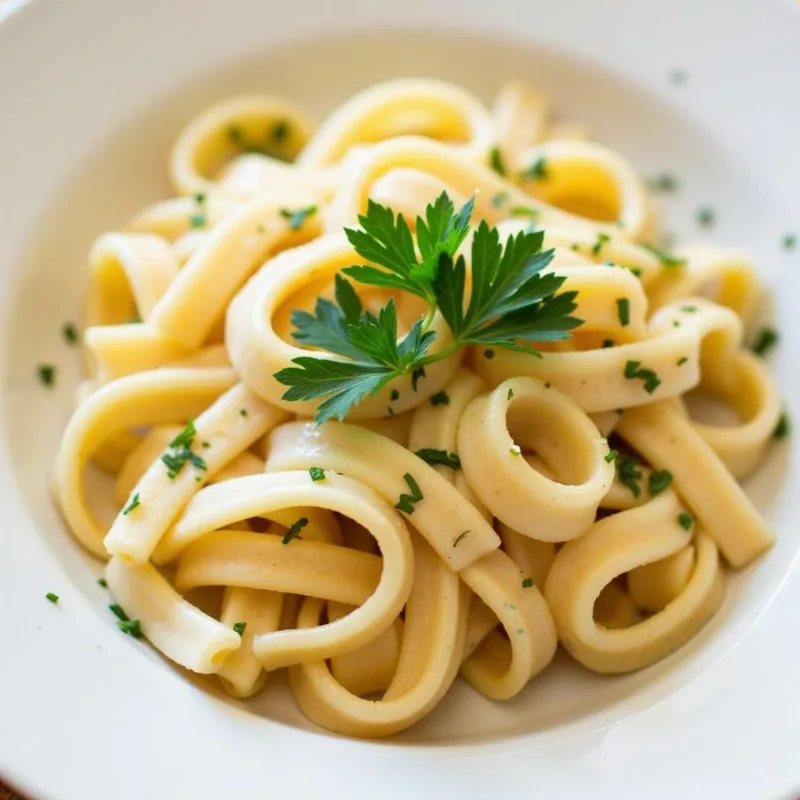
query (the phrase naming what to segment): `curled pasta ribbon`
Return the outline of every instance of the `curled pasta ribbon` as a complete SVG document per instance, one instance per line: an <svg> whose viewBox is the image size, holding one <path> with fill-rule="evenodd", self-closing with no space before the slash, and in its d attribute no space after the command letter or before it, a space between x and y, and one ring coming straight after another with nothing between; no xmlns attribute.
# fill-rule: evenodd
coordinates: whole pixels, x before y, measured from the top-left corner
<svg viewBox="0 0 800 800"><path fill-rule="evenodd" d="M606 460L608 445L593 423L568 397L538 381L527 378L506 380L492 392L473 399L459 422L458 449L467 482L494 516L518 532L544 541L565 541L584 534L594 521L598 506L613 480L614 466ZM521 449L535 451L562 478L562 482L550 479L529 466L521 456Z"/></svg>
<svg viewBox="0 0 800 800"><path fill-rule="evenodd" d="M267 588L314 596L331 586L328 598L360 606L341 620L309 630L280 631L256 636L252 650L265 669L270 670L318 657L328 658L360 648L387 629L397 617L408 599L413 579L413 554L409 536L401 517L370 488L350 478L329 473L323 481L313 481L307 471L252 475L207 488L193 499L182 518L183 532L198 530L213 531L221 525L274 510L310 504L345 514L369 530L379 545L384 567L376 556L318 542L293 540L286 543L278 536L228 532L213 534L204 548L205 537L187 549L181 559L175 583L183 591L198 585L215 585L221 578L225 585L242 585L235 579L258 582L248 588ZM352 574L339 574L335 556L357 566ZM235 572L237 543L244 576ZM218 543L226 557L217 549L216 557L209 558L208 550ZM380 581L374 569L361 569L366 563L377 565Z"/></svg>
<svg viewBox="0 0 800 800"><path fill-rule="evenodd" d="M743 567L773 545L774 537L764 519L713 450L693 428L691 421L671 403L657 403L626 410L617 427L619 434L655 467L672 472L674 487L697 517L707 533L716 543L728 563L735 568Z"/></svg>
<svg viewBox="0 0 800 800"><path fill-rule="evenodd" d="M301 423L288 423L275 429L271 436L271 446L266 466L267 471L306 469L313 465L346 474L370 486L388 502L395 503L411 490L402 476L411 475L420 489L423 498L413 504L413 514L406 516L452 570L459 570L499 547L499 538L477 509L471 506L453 486L430 466L401 446L371 431L347 424L329 422L320 427ZM434 502L425 502L425 497L436 498ZM458 540L462 533L468 530L470 534Z"/></svg>
<svg viewBox="0 0 800 800"><path fill-rule="evenodd" d="M280 593L236 587L229 587L225 589L220 616L220 622L231 630L236 623L245 623L245 628L242 634L241 646L227 658L217 672L221 684L227 693L239 698L246 698L263 688L267 674L253 652L253 638L279 630L284 600L284 595Z"/></svg>
<svg viewBox="0 0 800 800"><path fill-rule="evenodd" d="M459 574L464 581L494 613L506 631L507 639L495 630L491 631L462 664L461 673L476 689L488 697L499 700L509 699L519 693L530 680L549 664L555 653L557 642L556 632L551 613L538 587L523 584L524 579L517 564L503 551L496 550L462 569Z"/></svg>
<svg viewBox="0 0 800 800"><path fill-rule="evenodd" d="M195 432L194 441L187 446L196 448L196 457L201 457L203 466L193 463L175 472L159 458L153 461L134 487L133 496L139 496L140 505L128 513L120 511L103 541L108 553L140 565L148 560L173 521L207 477L212 475L258 439L287 417L283 411L270 406L254 395L243 384L238 384L221 396L194 421Z"/></svg>
<svg viewBox="0 0 800 800"><path fill-rule="evenodd" d="M394 139L377 144L349 170L345 171L340 189L328 209L325 219L326 230L330 232L358 224L358 216L364 213L374 185L389 172L400 169L412 169L421 171L439 180L452 196L468 197L475 195L475 216L492 224L499 222L507 216L502 206L531 208L541 226L559 225L563 227L584 228L596 233L602 232L612 239L629 235L627 230L619 226L593 220L568 213L528 195L487 166L444 144L424 138L407 136ZM424 213L424 204L432 198L421 197L418 213ZM499 196L505 197L506 203L499 207L493 200Z"/></svg>
<svg viewBox="0 0 800 800"><path fill-rule="evenodd" d="M458 422L469 403L486 389L485 383L473 373L462 369L445 388L448 399L446 404L434 405L426 403L419 405L414 411L408 437L408 449L413 452L428 448L442 450L449 454L457 453L457 444ZM491 522L489 513L467 481L462 470L454 470L447 466L433 463L433 468L441 475L452 483L465 498Z"/></svg>
<svg viewBox="0 0 800 800"><path fill-rule="evenodd" d="M498 532L501 538L503 549L518 567L524 579L529 577L537 587L544 587L546 579L556 554L555 542L540 541L520 533L501 522L498 525Z"/></svg>
<svg viewBox="0 0 800 800"><path fill-rule="evenodd" d="M660 279L650 291L651 307L656 309L684 298L702 295L717 303L734 311L741 319L745 330L750 326L762 293L755 268L751 262L739 252L716 246L694 245L676 250L675 257L686 261L683 267L663 270Z"/></svg>
<svg viewBox="0 0 800 800"><path fill-rule="evenodd" d="M545 596L553 614L560 641L575 659L592 670L602 673L621 673L643 668L666 656L695 635L718 610L723 598L723 577L715 544L708 536L698 532L696 539L696 560L689 580L678 597L651 617L637 624L621 629L606 629L593 619L594 605L603 588L617 576L641 565L666 558L684 549L690 543L691 533L683 529L678 519L681 507L674 492L668 491L641 507L622 512L597 522L585 536L564 545L555 558L545 585Z"/></svg>
<svg viewBox="0 0 800 800"><path fill-rule="evenodd" d="M521 153L545 137L552 102L545 94L521 81L512 81L505 85L497 96L492 107L492 120L496 143L506 162L516 163Z"/></svg>
<svg viewBox="0 0 800 800"><path fill-rule="evenodd" d="M436 705L450 687L458 672L466 634L467 614L471 593L464 587L457 574L451 571L422 538L412 533L415 560L414 581L405 611L405 622L396 673L380 701L361 699L337 682L324 659L310 660L289 668L292 693L302 712L316 724L344 735L372 737L384 737L405 729L424 716ZM297 627L317 627L323 608L322 602L313 598L304 600Z"/></svg>
<svg viewBox="0 0 800 800"><path fill-rule="evenodd" d="M308 244L283 253L269 261L233 300L227 314L226 341L231 362L250 388L271 403L299 414L313 416L321 401L289 401L282 399L286 388L273 377L278 370L292 366L292 360L311 353L288 341L291 310L312 305L318 296L329 292L334 274L343 268L358 262L359 257L341 233L322 237ZM406 411L443 387L457 370L460 356L456 354L426 368L426 376L415 380L410 374L396 379L376 394L366 398L348 414L352 419L384 417L390 404L397 415ZM451 343L451 333L438 311L431 325L438 335L429 352L437 352ZM313 352L316 358L335 358L327 352ZM401 395L396 402L390 398L395 390ZM404 308L397 306L401 315Z"/></svg>
<svg viewBox="0 0 800 800"><path fill-rule="evenodd" d="M329 116L305 147L298 160L298 165L303 169L317 169L335 164L353 147L405 135L413 134L455 143L469 153L481 158L492 145L492 126L486 109L478 99L460 87L437 80L413 78L390 81L370 88L352 97Z"/></svg>
<svg viewBox="0 0 800 800"><path fill-rule="evenodd" d="M311 121L294 106L276 98L266 96L255 95L234 98L210 107L197 117L183 130L172 151L170 163L170 175L175 191L184 195L214 191L220 188L215 179L225 164L246 150L255 150L274 157L292 160L304 146L313 127Z"/></svg>
<svg viewBox="0 0 800 800"><path fill-rule="evenodd" d="M102 540L106 531L90 511L85 494L83 473L86 463L101 446L120 432L139 426L184 421L199 414L235 383L236 375L231 369L164 369L121 378L100 388L78 407L71 417L61 441L55 468L55 497L71 531L84 547L99 557L108 557Z"/></svg>
<svg viewBox="0 0 800 800"><path fill-rule="evenodd" d="M519 176L525 190L542 202L582 217L604 222L617 222L631 239L647 239L651 232L652 214L648 193L641 179L628 161L613 151L594 142L574 140L561 140L541 143L519 155L518 159L511 164L512 173ZM545 164L545 173L526 177L526 170L538 161Z"/></svg>
<svg viewBox="0 0 800 800"><path fill-rule="evenodd" d="M173 589L165 578L150 564L135 566L113 557L106 567L106 579L110 592L131 617L139 621L142 632L149 642L173 661L197 673L208 674L219 672L229 655L240 648L243 640L230 627L214 619L186 601Z"/></svg>
<svg viewBox="0 0 800 800"><path fill-rule="evenodd" d="M506 350L496 352L492 359L476 359L476 370L493 386L511 377L523 375L545 380L571 398L588 414L629 408L680 395L696 387L701 378L710 385L720 384L712 375L721 372L729 373L731 360L737 357L742 341L741 320L730 310L698 297L661 308L651 319L645 338L607 348L543 353L541 358ZM577 316L586 315L586 325L597 327L593 305L582 306L580 290L583 268L576 277L569 276L563 287L579 289ZM644 321L638 315L645 309L629 300L630 324L621 328L637 325ZM652 370L658 378L656 385L649 388L646 380L637 378L635 372L640 368ZM609 268L608 275L615 285L624 271Z"/></svg>

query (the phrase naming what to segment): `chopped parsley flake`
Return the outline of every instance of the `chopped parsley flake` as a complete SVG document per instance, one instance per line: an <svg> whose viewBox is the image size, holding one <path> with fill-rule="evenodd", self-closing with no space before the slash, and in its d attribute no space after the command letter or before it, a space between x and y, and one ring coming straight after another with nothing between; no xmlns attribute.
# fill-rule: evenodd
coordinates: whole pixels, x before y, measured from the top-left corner
<svg viewBox="0 0 800 800"><path fill-rule="evenodd" d="M50 601L51 603L56 604L58 603L60 599L59 595L56 594L52 592L48 592L46 595L46 599Z"/></svg>
<svg viewBox="0 0 800 800"><path fill-rule="evenodd" d="M107 583L106 579L101 577L97 580L97 584L103 588L107 588Z"/></svg>
<svg viewBox="0 0 800 800"><path fill-rule="evenodd" d="M400 396L399 392L397 389L393 389L391 393L390 398L393 402L398 400Z"/></svg>
<svg viewBox="0 0 800 800"><path fill-rule="evenodd" d="M117 620L117 627L124 633L132 636L133 638L138 639L142 636L140 624L140 620L137 619L133 620Z"/></svg>
<svg viewBox="0 0 800 800"><path fill-rule="evenodd" d="M507 400L511 400L514 396L514 394L513 389L509 388L508 391L507 396Z"/></svg>
<svg viewBox="0 0 800 800"><path fill-rule="evenodd" d="M270 134L270 138L275 142L283 142L288 136L290 132L290 123L286 120L278 120L273 124Z"/></svg>
<svg viewBox="0 0 800 800"><path fill-rule="evenodd" d="M45 386L50 387L55 386L56 366L43 364L38 366L38 374L40 382Z"/></svg>
<svg viewBox="0 0 800 800"><path fill-rule="evenodd" d="M484 350L483 354L486 359L491 360L494 356L494 350L490 349L485 349L487 350Z"/></svg>
<svg viewBox="0 0 800 800"><path fill-rule="evenodd" d="M609 463L614 462L619 456L619 451L611 448L605 457L605 461Z"/></svg>
<svg viewBox="0 0 800 800"><path fill-rule="evenodd" d="M413 370L412 375L412 387L413 391L417 392L418 382L419 380L426 377L425 367L420 367Z"/></svg>
<svg viewBox="0 0 800 800"><path fill-rule="evenodd" d="M678 68L672 70L669 75L670 82L674 85L685 85L688 80L688 72L683 69Z"/></svg>
<svg viewBox="0 0 800 800"><path fill-rule="evenodd" d="M602 343L602 348L608 348L612 347L616 344L615 343L613 339L604 339Z"/></svg>
<svg viewBox="0 0 800 800"><path fill-rule="evenodd" d="M141 505L139 492L136 492L131 499L128 505L123 509L122 513L125 517L134 510Z"/></svg>
<svg viewBox="0 0 800 800"><path fill-rule="evenodd" d="M519 176L520 180L546 180L549 176L546 159L544 157L540 156L524 170L520 171Z"/></svg>
<svg viewBox="0 0 800 800"><path fill-rule="evenodd" d="M140 620L130 620L122 608L117 604L112 604L108 607L117 618L117 626L122 632L130 635L134 638L141 638Z"/></svg>
<svg viewBox="0 0 800 800"><path fill-rule="evenodd" d="M534 586L534 582L533 578L529 577L526 578L522 580L522 588L530 588Z"/></svg>
<svg viewBox="0 0 800 800"><path fill-rule="evenodd" d="M414 513L414 504L424 499L423 495L416 481L410 473L406 473L403 477L412 494L402 493L398 501L394 507L408 514Z"/></svg>
<svg viewBox="0 0 800 800"><path fill-rule="evenodd" d="M230 125L227 131L228 138L232 144L239 145L243 142L244 139L242 130L240 126L236 125Z"/></svg>
<svg viewBox="0 0 800 800"><path fill-rule="evenodd" d="M678 515L678 521L682 528L687 531L691 529L694 522L693 516L688 513L684 512Z"/></svg>
<svg viewBox="0 0 800 800"><path fill-rule="evenodd" d="M527 206L522 206L518 205L514 206L510 209L511 216L525 216L538 217L539 211L533 207Z"/></svg>
<svg viewBox="0 0 800 800"><path fill-rule="evenodd" d="M698 310L697 306L693 305L685 305L680 307L680 310L686 313L696 313Z"/></svg>
<svg viewBox="0 0 800 800"><path fill-rule="evenodd" d="M319 467L313 466L308 469L311 478L313 482L321 481L325 479L325 474L324 469Z"/></svg>
<svg viewBox="0 0 800 800"><path fill-rule="evenodd" d="M716 220L715 211L709 207L702 207L697 211L696 218L699 225L706 228L713 226Z"/></svg>
<svg viewBox="0 0 800 800"><path fill-rule="evenodd" d="M620 323L623 327L630 325L630 303L628 298L618 298L616 302L618 310L618 316Z"/></svg>
<svg viewBox="0 0 800 800"><path fill-rule="evenodd" d="M247 417L248 415L248 414L247 410L243 408L244 409L240 409L240 412L239 412L242 417Z"/></svg>
<svg viewBox="0 0 800 800"><path fill-rule="evenodd" d="M501 176L505 176L506 172L501 151L496 145L489 151L489 161L491 168Z"/></svg>
<svg viewBox="0 0 800 800"><path fill-rule="evenodd" d="M247 623L243 621L239 621L234 623L232 627L235 633L237 633L240 637L243 636L247 626Z"/></svg>
<svg viewBox="0 0 800 800"><path fill-rule="evenodd" d="M592 247L591 253L595 256L599 256L600 253L605 244L610 241L610 236L603 233L599 233L596 241Z"/></svg>
<svg viewBox="0 0 800 800"><path fill-rule="evenodd" d="M75 344L78 342L79 336L76 326L71 323L65 323L62 327L62 335L66 342L70 344Z"/></svg>
<svg viewBox="0 0 800 800"><path fill-rule="evenodd" d="M299 535L301 530L307 525L309 521L307 517L302 517L292 524L287 532L283 537L282 542L284 545L288 545L293 540L300 537Z"/></svg>
<svg viewBox="0 0 800 800"><path fill-rule="evenodd" d="M510 452L512 456L518 456L520 455L522 451L520 446L514 443L510 446Z"/></svg>
<svg viewBox="0 0 800 800"><path fill-rule="evenodd" d="M676 191L678 187L678 181L674 174L665 172L646 182L651 191L669 193Z"/></svg>
<svg viewBox="0 0 800 800"><path fill-rule="evenodd" d="M783 249L788 250L792 250L796 247L797 243L797 236L793 234L788 234L783 237L782 241L782 245Z"/></svg>
<svg viewBox="0 0 800 800"><path fill-rule="evenodd" d="M675 268L683 266L687 263L685 258L676 257L669 254L651 244L642 243L640 246L647 250L657 258L662 265L667 268Z"/></svg>
<svg viewBox="0 0 800 800"><path fill-rule="evenodd" d="M287 219L290 230L297 231L301 228L308 218L312 217L317 212L318 208L315 204L310 206L293 210L287 209L281 209L280 213L283 218Z"/></svg>
<svg viewBox="0 0 800 800"><path fill-rule="evenodd" d="M757 336L750 348L756 355L763 357L779 342L779 336L777 331L770 327L762 327L758 332Z"/></svg>
<svg viewBox="0 0 800 800"><path fill-rule="evenodd" d="M673 478L672 473L667 470L658 470L651 472L651 473L648 479L648 489L651 495L656 495L667 489L672 482Z"/></svg>
<svg viewBox="0 0 800 800"><path fill-rule="evenodd" d="M416 455L430 465L439 464L458 470L461 466L460 457L455 453L449 453L443 450L428 448L424 448L416 451Z"/></svg>
<svg viewBox="0 0 800 800"><path fill-rule="evenodd" d="M617 474L619 481L631 491L636 499L641 495L641 488L638 482L642 477L642 472L638 469L639 465L634 458L626 457L628 458L617 459L616 465L617 467Z"/></svg>
<svg viewBox="0 0 800 800"><path fill-rule="evenodd" d="M689 361L688 357L685 356L680 358L677 362L677 366L681 366Z"/></svg>
<svg viewBox="0 0 800 800"><path fill-rule="evenodd" d="M465 530L456 537L453 543L453 547L455 548L470 532L470 530Z"/></svg>
<svg viewBox="0 0 800 800"><path fill-rule="evenodd" d="M186 463L191 462L197 469L207 470L207 463L190 449L196 435L196 431L193 420L190 420L186 427L171 441L169 446L173 452L163 454L161 460L168 468L167 476L173 480L182 470Z"/></svg>
<svg viewBox="0 0 800 800"><path fill-rule="evenodd" d="M192 228L201 228L205 227L207 223L206 205L206 195L203 193L198 193L194 195L194 201L196 205L196 209L189 217L189 223Z"/></svg>
<svg viewBox="0 0 800 800"><path fill-rule="evenodd" d="M432 406L444 405L448 405L450 401L449 395L444 391L440 391L430 397L429 400Z"/></svg>
<svg viewBox="0 0 800 800"><path fill-rule="evenodd" d="M629 360L625 363L624 374L625 378L630 380L635 379L640 379L644 381L644 388L650 395L657 389L661 382L656 372L651 369L641 367L641 362L637 361Z"/></svg>
<svg viewBox="0 0 800 800"><path fill-rule="evenodd" d="M508 201L509 197L508 192L499 192L492 197L491 200L492 205L496 208L500 208Z"/></svg>
<svg viewBox="0 0 800 800"><path fill-rule="evenodd" d="M783 413L780 418L773 433L773 437L778 440L785 438L790 434L790 423L787 414Z"/></svg>

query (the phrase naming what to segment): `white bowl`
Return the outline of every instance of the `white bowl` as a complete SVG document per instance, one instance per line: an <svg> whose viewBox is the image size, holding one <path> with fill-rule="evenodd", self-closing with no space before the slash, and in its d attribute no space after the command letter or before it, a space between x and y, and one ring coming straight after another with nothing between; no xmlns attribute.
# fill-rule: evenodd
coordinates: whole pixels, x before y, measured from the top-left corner
<svg viewBox="0 0 800 800"><path fill-rule="evenodd" d="M800 286L800 250L782 251L781 236L800 229L800 103L800 9L784 0L575 0L559 3L536 0L406 0L401 4L346 0L275 4L249 0L104 3L92 0L10 2L0 29L0 278L2 357L0 504L4 529L0 570L0 772L34 797L65 800L238 797L509 797L710 798L776 800L800 786L800 614L800 579L794 569L800 536L796 437L778 448L748 487L778 532L778 545L759 563L731 579L724 608L694 641L654 668L624 677L600 679L575 666L550 671L509 704L493 704L460 684L432 716L392 742L348 741L313 729L278 685L253 704L239 704L196 685L141 644L120 635L106 611L107 595L95 583L101 569L68 536L50 501L47 477L81 365L59 336L62 321L79 318L89 244L98 233L119 225L143 204L166 195L167 150L182 125L206 103L255 89L287 96L320 116L356 89L393 75L429 75L459 82L488 99L505 78L521 76L553 95L563 116L586 123L600 140L618 148L646 175L670 168L680 176L681 190L664 205L667 226L684 239L699 236L693 213L705 203L718 210L714 239L749 250L775 294L782 344L775 366L790 415L800 421L800 383L790 365L800 363L800 316L793 310ZM59 386L46 392L35 378L41 360L59 364ZM43 600L49 590L62 596L58 607ZM689 78L678 85L670 77L678 68Z"/></svg>

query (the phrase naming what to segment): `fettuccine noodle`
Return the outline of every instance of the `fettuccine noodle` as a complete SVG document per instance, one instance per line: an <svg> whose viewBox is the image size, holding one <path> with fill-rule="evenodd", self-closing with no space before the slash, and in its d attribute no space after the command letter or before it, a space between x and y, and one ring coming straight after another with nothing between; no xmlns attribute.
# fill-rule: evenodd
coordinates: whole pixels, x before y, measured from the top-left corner
<svg viewBox="0 0 800 800"><path fill-rule="evenodd" d="M173 662L216 678L233 697L248 698L278 669L288 668L291 691L305 715L320 726L351 736L382 737L404 730L433 710L459 675L489 699L509 701L550 664L559 643L582 665L601 674L641 669L670 654L698 632L722 605L726 568L744 568L772 546L773 533L736 481L761 464L781 415L781 401L763 362L743 346L756 312L759 288L752 265L738 253L709 246L685 248L670 258L649 246L657 234L657 216L646 187L628 162L578 129L553 123L548 98L520 82L508 84L490 109L464 89L434 80L408 79L378 85L346 101L319 126L288 102L267 96L242 96L210 108L187 126L172 151L169 173L177 196L143 209L124 230L100 235L90 254L90 281L84 338L87 374L59 449L54 482L56 500L74 537L95 556L108 560L106 580L124 631L142 635ZM473 221L484 220L505 238L537 227L553 255L550 267L575 297L578 326L565 341L535 342L542 356L500 347L447 350L454 336L439 310L429 318L436 364L393 380L355 405L343 421L313 422L321 399L289 400L275 374L300 357L342 358L292 337L292 311L311 311L318 297L332 297L335 275L361 260L343 229L357 227L370 199L403 215L410 227L443 190L459 206L474 198ZM419 297L389 288L356 284L363 307L374 313L394 299L401 339L427 311ZM725 428L694 420L684 396L696 390L730 406L740 423ZM91 467L108 474L115 519L103 519L92 499Z"/></svg>

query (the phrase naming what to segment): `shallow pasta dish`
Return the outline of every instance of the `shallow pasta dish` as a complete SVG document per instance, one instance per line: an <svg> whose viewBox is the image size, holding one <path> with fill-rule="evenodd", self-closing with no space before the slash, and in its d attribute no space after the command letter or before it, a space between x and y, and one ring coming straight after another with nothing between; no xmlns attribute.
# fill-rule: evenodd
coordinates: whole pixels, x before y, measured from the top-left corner
<svg viewBox="0 0 800 800"><path fill-rule="evenodd" d="M653 204L640 178L621 156L590 140L580 128L552 123L547 99L520 82L505 86L490 109L461 88L431 80L399 80L368 89L342 105L317 128L296 108L272 97L246 96L213 106L184 129L171 153L170 172L177 197L147 207L120 232L102 234L93 247L84 345L87 373L56 458L54 494L69 528L83 546L102 559L119 626L192 672L216 675L226 691L242 699L259 691L272 671L286 667L295 702L313 723L348 736L381 737L407 728L433 710L459 675L491 700L510 700L550 664L559 643L583 666L600 673L631 672L662 659L696 634L721 606L726 566L737 570L762 555L774 538L737 481L757 467L782 423L780 399L762 360L743 346L756 314L759 289L752 264L736 252L699 245L667 254L652 244L658 234ZM694 420L683 396L697 390L733 408L740 423L720 428ZM89 474L106 473L106 497L89 490Z"/></svg>

